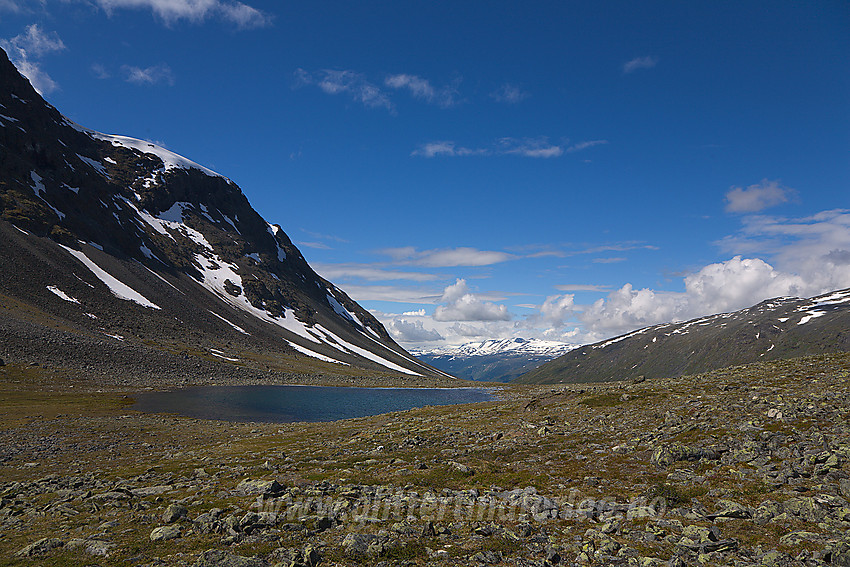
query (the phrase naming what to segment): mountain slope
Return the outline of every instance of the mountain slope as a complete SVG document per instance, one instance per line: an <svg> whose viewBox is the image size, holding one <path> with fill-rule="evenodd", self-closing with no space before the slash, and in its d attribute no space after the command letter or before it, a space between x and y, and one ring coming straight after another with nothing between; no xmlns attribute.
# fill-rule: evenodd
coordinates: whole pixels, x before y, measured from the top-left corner
<svg viewBox="0 0 850 567"><path fill-rule="evenodd" d="M469 343L456 347L444 347L428 350L412 349L410 353L426 363L460 378L479 381L491 381L508 382L528 371L567 352L577 346L558 342L533 339L512 338Z"/></svg>
<svg viewBox="0 0 850 567"><path fill-rule="evenodd" d="M130 138L100 134L74 124L44 101L2 53L0 63L0 227L4 243L0 252L0 293L2 297L6 356L24 356L34 345L20 339L21 328L43 325L70 335L66 339L109 336L112 340L174 352L200 352L205 357L263 369L342 371L347 367L412 376L445 376L415 359L394 342L381 324L342 291L316 274L280 227L268 223L253 209L237 185L226 178L156 145ZM61 355L74 359L73 351Z"/></svg>
<svg viewBox="0 0 850 567"><path fill-rule="evenodd" d="M714 315L686 322L655 325L605 341L576 349L520 377L518 383L594 382L632 379L642 375L648 378L670 377L703 372L728 366L808 355L850 350L850 288L808 299L792 298L776 298L736 312Z"/></svg>

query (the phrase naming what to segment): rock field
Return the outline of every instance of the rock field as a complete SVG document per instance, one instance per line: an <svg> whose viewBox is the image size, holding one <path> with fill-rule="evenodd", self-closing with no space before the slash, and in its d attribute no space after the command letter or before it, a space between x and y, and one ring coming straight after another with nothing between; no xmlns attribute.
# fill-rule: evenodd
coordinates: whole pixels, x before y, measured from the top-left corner
<svg viewBox="0 0 850 567"><path fill-rule="evenodd" d="M0 369L0 565L170 565L235 567L365 565L493 565L764 566L813 565L850 566L850 355L840 354L752 365L675 379L587 385L506 387L500 401L449 407L433 407L323 424L230 423L134 412L129 404L133 393L63 378L47 369L9 364Z"/></svg>

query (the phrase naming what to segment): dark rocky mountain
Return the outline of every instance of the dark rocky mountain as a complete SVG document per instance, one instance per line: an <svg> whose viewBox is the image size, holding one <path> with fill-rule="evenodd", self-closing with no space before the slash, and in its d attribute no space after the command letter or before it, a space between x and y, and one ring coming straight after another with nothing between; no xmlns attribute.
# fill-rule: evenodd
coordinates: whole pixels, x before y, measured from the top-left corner
<svg viewBox="0 0 850 567"><path fill-rule="evenodd" d="M643 376L647 378L674 377L755 362L785 359L798 356L850 351L850 288L807 299L785 297L768 300L743 310L700 318L686 322L655 325L608 340L578 348L518 378L517 383L569 383L629 380Z"/></svg>
<svg viewBox="0 0 850 567"><path fill-rule="evenodd" d="M446 376L412 357L391 339L384 327L345 293L315 273L282 229L263 220L234 182L165 149L140 140L97 133L70 122L43 100L0 50L0 334L0 357L61 365L121 369L136 375L150 374L151 366L166 374L178 374L191 366L204 375L223 364L261 371L302 372L362 375L364 371L413 377Z"/></svg>
<svg viewBox="0 0 850 567"><path fill-rule="evenodd" d="M576 345L535 339L509 338L505 339L469 343L456 347L441 347L433 349L410 349L411 353L421 360L438 369L460 378L477 381L509 382L521 375L573 349Z"/></svg>

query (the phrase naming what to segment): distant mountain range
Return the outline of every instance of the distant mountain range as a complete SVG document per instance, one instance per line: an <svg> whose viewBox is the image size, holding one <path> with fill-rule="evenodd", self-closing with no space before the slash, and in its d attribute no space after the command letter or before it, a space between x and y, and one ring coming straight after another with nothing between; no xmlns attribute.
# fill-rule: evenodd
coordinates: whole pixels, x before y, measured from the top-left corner
<svg viewBox="0 0 850 567"><path fill-rule="evenodd" d="M433 349L410 349L411 354L430 365L460 378L471 380L507 382L536 367L571 350L578 345L533 339L511 338L469 343L455 347L441 347Z"/></svg>
<svg viewBox="0 0 850 567"><path fill-rule="evenodd" d="M647 378L670 377L698 373L729 366L808 355L850 350L850 288L807 299L785 297L768 300L743 310L700 318L685 322L654 325L608 340L578 348L519 377L517 383L570 383L627 380L643 376Z"/></svg>
<svg viewBox="0 0 850 567"><path fill-rule="evenodd" d="M403 376L447 376L414 358L394 342L382 325L344 292L315 273L281 227L267 222L254 210L235 182L155 144L126 137L100 134L71 122L43 100L0 50L0 248L0 356L34 359L37 348L54 363L83 364L111 356L79 345L97 345L105 351L131 344L143 356L134 356L132 363L144 370L146 356L176 355L265 370L356 373L356 369ZM49 350L37 337L51 336ZM282 191L281 207L286 208L286 195Z"/></svg>

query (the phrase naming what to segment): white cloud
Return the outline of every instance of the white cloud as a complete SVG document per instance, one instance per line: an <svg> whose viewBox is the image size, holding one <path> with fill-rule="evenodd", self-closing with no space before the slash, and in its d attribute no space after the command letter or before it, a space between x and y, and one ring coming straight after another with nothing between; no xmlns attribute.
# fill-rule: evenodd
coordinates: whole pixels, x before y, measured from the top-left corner
<svg viewBox="0 0 850 567"><path fill-rule="evenodd" d="M394 105L380 87L370 82L361 74L351 70L333 70L327 69L312 73L306 71L302 69L298 69L295 74L296 80L296 86L312 85L317 87L327 94L344 94L367 107L374 108L384 108L394 113Z"/></svg>
<svg viewBox="0 0 850 567"><path fill-rule="evenodd" d="M626 332L641 327L673 320L681 312L682 294L657 293L650 289L634 290L631 284L625 284L622 288L610 293L606 298L597 300L578 316L587 329L609 336Z"/></svg>
<svg viewBox="0 0 850 567"><path fill-rule="evenodd" d="M579 142L568 147L565 151L569 153L573 153L579 151L595 146L607 144L609 142L606 140L591 140L589 141Z"/></svg>
<svg viewBox="0 0 850 567"><path fill-rule="evenodd" d="M540 317L551 327L561 327L565 324L566 320L573 316L575 311L574 295L570 294L566 294L547 297L540 309Z"/></svg>
<svg viewBox="0 0 850 567"><path fill-rule="evenodd" d="M66 47L56 32L45 33L37 24L32 24L26 27L25 32L7 40L0 40L0 44L7 52L11 60L22 74L29 80L35 90L42 95L50 93L58 88L57 84L41 67L40 59L47 54L64 50Z"/></svg>
<svg viewBox="0 0 850 567"><path fill-rule="evenodd" d="M333 281L344 278L358 278L371 281L405 280L412 281L430 281L436 279L435 275L426 273L396 270L388 269L382 265L350 263L329 264L321 263L311 263L312 267L325 278Z"/></svg>
<svg viewBox="0 0 850 567"><path fill-rule="evenodd" d="M623 262L628 259L624 257L609 257L607 258L596 258L592 260L592 263L601 264L607 264Z"/></svg>
<svg viewBox="0 0 850 567"><path fill-rule="evenodd" d="M627 74L640 69L649 69L655 67L659 61L656 57L649 56L635 58L627 62L623 66L623 72Z"/></svg>
<svg viewBox="0 0 850 567"><path fill-rule="evenodd" d="M530 95L517 86L509 83L505 83L489 95L498 102L510 104L516 104L528 98Z"/></svg>
<svg viewBox="0 0 850 567"><path fill-rule="evenodd" d="M457 322L450 327L452 332L461 337L467 338L473 338L484 337L491 338L487 327L479 325L472 325L467 323Z"/></svg>
<svg viewBox="0 0 850 567"><path fill-rule="evenodd" d="M440 156L452 157L459 156L482 155L487 155L491 151L484 149L472 149L459 146L454 141L433 141L422 145L411 153L412 156L419 156L429 158Z"/></svg>
<svg viewBox="0 0 850 567"><path fill-rule="evenodd" d="M264 27L271 25L273 17L257 9L240 2L231 4L219 3L219 9L224 19L235 23L239 29L248 29Z"/></svg>
<svg viewBox="0 0 850 567"><path fill-rule="evenodd" d="M332 248L328 245L322 242L298 241L298 247L304 247L323 250L331 250Z"/></svg>
<svg viewBox="0 0 850 567"><path fill-rule="evenodd" d="M439 292L429 289L416 288L403 286L379 285L362 285L344 284L344 290L354 301L376 301L409 304L426 304L430 305L438 303L441 296Z"/></svg>
<svg viewBox="0 0 850 567"><path fill-rule="evenodd" d="M565 152L562 146L550 143L547 137L515 139L516 138L505 137L497 141L498 153L513 155L520 155L525 157L542 158L546 158L559 157Z"/></svg>
<svg viewBox="0 0 850 567"><path fill-rule="evenodd" d="M735 254L750 253L756 249L771 256L778 269L786 273L797 274L806 282L805 288L799 293L809 295L850 286L850 265L843 261L850 249L850 210L836 209L801 218L787 218L764 216L744 217L742 230L737 234L724 239L718 243L724 251Z"/></svg>
<svg viewBox="0 0 850 567"><path fill-rule="evenodd" d="M503 137L498 139L488 147L471 148L460 145L456 141L446 140L433 141L421 144L410 155L429 158L440 157L484 156L515 155L532 158L554 158L559 157L566 153L574 153L590 147L609 143L605 140L594 140L577 143L569 146L550 142L548 137L542 136L534 138L523 138Z"/></svg>
<svg viewBox="0 0 850 567"><path fill-rule="evenodd" d="M438 106L445 108L453 106L457 104L458 91L456 84L442 87L438 89L432 86L428 80L415 75L405 74L397 74L386 77L384 84L392 89L407 89L413 97Z"/></svg>
<svg viewBox="0 0 850 567"><path fill-rule="evenodd" d="M732 187L725 195L726 204L725 211L736 213L749 213L758 212L770 207L787 202L796 196L796 192L792 188L784 187L777 181L769 181L765 179L759 184L751 185L746 188L738 187Z"/></svg>
<svg viewBox="0 0 850 567"><path fill-rule="evenodd" d="M111 77L111 75L104 65L95 63L91 65L91 69L94 74L96 78L103 80Z"/></svg>
<svg viewBox="0 0 850 567"><path fill-rule="evenodd" d="M268 14L241 2L224 2L220 0L95 0L107 14L111 14L117 9L149 9L167 24L172 24L181 20L187 20L193 22L200 22L209 18L217 17L234 24L241 29L246 29L264 27L272 23L272 16Z"/></svg>
<svg viewBox="0 0 850 567"><path fill-rule="evenodd" d="M13 0L0 0L0 11L4 11L14 13L21 13L22 9L19 4L19 3Z"/></svg>
<svg viewBox="0 0 850 567"><path fill-rule="evenodd" d="M506 252L494 251L484 251L468 247L462 247L446 249L418 250L413 247L398 247L379 250L379 253L390 256L396 263L429 267L485 266L508 261L517 257Z"/></svg>
<svg viewBox="0 0 850 567"><path fill-rule="evenodd" d="M441 300L441 304L436 308L433 318L437 321L509 321L512 317L505 306L482 300L469 290L464 279L458 279L455 284L446 287Z"/></svg>
<svg viewBox="0 0 850 567"><path fill-rule="evenodd" d="M397 341L408 343L418 343L438 341L442 341L444 338L439 332L433 329L426 329L422 321L409 321L406 319L397 319L390 321L387 329Z"/></svg>
<svg viewBox="0 0 850 567"><path fill-rule="evenodd" d="M173 87L175 81L174 74L168 65L164 64L160 64L144 68L127 65L122 66L122 70L125 74L127 82L139 85L153 85L163 83Z"/></svg>
<svg viewBox="0 0 850 567"><path fill-rule="evenodd" d="M563 291L584 291L601 292L610 291L610 286L593 284L566 284L564 285L555 285L554 288Z"/></svg>

